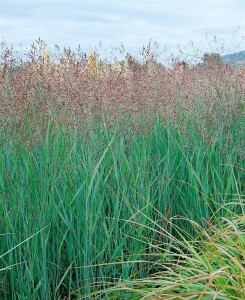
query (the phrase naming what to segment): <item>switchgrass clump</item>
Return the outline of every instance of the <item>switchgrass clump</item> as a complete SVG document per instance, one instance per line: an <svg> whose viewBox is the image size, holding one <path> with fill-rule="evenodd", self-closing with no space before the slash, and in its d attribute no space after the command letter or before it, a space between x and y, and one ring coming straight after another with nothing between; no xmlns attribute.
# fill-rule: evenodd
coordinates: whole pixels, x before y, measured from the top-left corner
<svg viewBox="0 0 245 300"><path fill-rule="evenodd" d="M18 64L9 48L5 48L1 57L0 100L0 214L0 299L144 299L240 299L244 292L244 136L244 69L230 67L220 62L192 65L176 64L171 68L165 67L153 59L141 62L129 55L125 56L125 61L108 62L101 60L94 50L89 56L73 52L67 47L59 57L54 57L40 39L29 53L29 60Z"/></svg>

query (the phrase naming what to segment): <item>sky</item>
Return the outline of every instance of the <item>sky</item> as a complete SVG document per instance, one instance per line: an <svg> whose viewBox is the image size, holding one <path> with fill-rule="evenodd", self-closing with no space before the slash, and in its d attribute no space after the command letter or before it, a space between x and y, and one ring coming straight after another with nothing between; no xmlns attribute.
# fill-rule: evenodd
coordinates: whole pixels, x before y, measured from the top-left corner
<svg viewBox="0 0 245 300"><path fill-rule="evenodd" d="M97 47L101 41L103 51L120 46L122 42L124 47L133 53L138 51L151 40L159 43L161 49L174 52L178 51L179 45L184 52L192 51L193 46L203 52L218 52L223 44L225 48L224 53L235 52L245 49L244 34L245 36L245 0L142 0L138 1L132 0L96 0L57 0L0 0L0 39L13 44L18 51L20 43L25 50L39 37L47 43L48 47L52 48L54 44L74 48L80 44L85 53L90 48Z"/></svg>

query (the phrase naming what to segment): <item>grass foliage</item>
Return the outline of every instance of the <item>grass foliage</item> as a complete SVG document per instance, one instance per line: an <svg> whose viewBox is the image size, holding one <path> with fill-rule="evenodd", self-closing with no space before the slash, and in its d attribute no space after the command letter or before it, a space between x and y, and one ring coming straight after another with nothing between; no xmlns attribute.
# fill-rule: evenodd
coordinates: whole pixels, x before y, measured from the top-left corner
<svg viewBox="0 0 245 300"><path fill-rule="evenodd" d="M80 46L75 53L68 47L63 52L56 46L58 53L51 54L43 41L39 39L32 45L25 62L14 56L13 46L8 47L4 40L0 46L0 233L0 300L39 300L106 299L110 300L131 299L136 300L179 299L245 299L245 245L244 192L245 184L244 169L244 130L245 68L226 65L217 54L205 54L202 62L192 63L177 60L169 67L162 65L151 52L150 45L143 48L141 60L125 53L125 60L103 61L96 52L91 50L88 56L81 53Z"/></svg>
<svg viewBox="0 0 245 300"><path fill-rule="evenodd" d="M211 143L190 123L180 129L170 122L163 122L157 115L155 123L150 129L142 120L141 131L118 124L110 128L102 121L83 134L78 134L76 129L68 130L60 124L55 124L51 116L45 132L41 132L36 140L31 140L33 128L26 126L25 139L17 132L11 136L2 130L0 141L0 194L1 200L0 241L0 299L7 299L134 299L237 299L244 294L244 225L243 208L244 170L242 165L243 159L241 149L242 126L216 130L216 136ZM228 137L232 133L232 142Z"/></svg>
<svg viewBox="0 0 245 300"><path fill-rule="evenodd" d="M131 280L124 281L109 290L98 293L100 295L106 292L107 299L146 299L150 300L165 299L218 299L222 300L229 299L244 299L245 293L245 270L244 266L245 254L245 245L244 232L245 218L235 215L231 218L224 218L216 220L219 225L215 226L207 222L208 228L204 229L194 222L187 220L199 233L199 237L195 239L191 236L187 239L182 235L187 233L181 228L177 228L180 237L176 238L165 231L168 241L167 245L159 251L159 246L155 246L160 253L157 268L160 270L147 278L135 280Z"/></svg>

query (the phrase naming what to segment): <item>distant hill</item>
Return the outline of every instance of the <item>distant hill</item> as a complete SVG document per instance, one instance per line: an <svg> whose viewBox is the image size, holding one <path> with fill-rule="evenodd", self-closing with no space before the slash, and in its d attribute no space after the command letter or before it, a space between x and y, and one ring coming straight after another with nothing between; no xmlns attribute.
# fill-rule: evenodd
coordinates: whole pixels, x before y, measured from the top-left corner
<svg viewBox="0 0 245 300"><path fill-rule="evenodd" d="M221 56L222 61L225 63L237 66L245 65L245 51L240 51L240 52L229 54Z"/></svg>

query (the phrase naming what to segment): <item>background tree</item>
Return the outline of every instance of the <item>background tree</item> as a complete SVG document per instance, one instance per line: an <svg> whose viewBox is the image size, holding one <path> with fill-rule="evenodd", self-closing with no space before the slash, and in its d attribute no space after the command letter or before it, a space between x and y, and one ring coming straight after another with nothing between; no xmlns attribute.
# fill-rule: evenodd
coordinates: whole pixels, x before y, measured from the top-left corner
<svg viewBox="0 0 245 300"><path fill-rule="evenodd" d="M202 60L203 60L203 64L206 66L212 66L214 64L218 64L222 63L221 56L219 53L204 53Z"/></svg>

